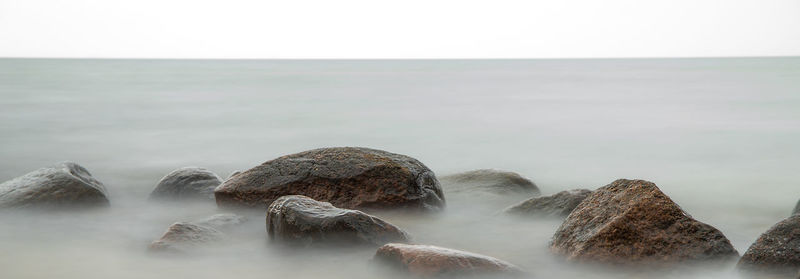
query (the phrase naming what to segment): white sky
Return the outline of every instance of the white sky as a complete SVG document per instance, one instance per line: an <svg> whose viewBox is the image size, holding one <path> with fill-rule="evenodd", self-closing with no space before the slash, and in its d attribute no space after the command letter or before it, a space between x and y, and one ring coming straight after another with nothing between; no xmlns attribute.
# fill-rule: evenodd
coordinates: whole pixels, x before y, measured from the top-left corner
<svg viewBox="0 0 800 279"><path fill-rule="evenodd" d="M800 55L800 0L485 0L481 1L459 0L279 0L217 0L0 0L0 57L122 57L183 58L519 58L608 57L765 56Z"/></svg>

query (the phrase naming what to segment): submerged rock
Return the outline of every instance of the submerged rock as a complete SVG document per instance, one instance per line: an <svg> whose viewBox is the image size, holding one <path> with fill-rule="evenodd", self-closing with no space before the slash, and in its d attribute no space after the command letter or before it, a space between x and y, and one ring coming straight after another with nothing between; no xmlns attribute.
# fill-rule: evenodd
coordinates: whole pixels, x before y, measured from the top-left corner
<svg viewBox="0 0 800 279"><path fill-rule="evenodd" d="M317 149L281 157L264 163L232 177L215 189L216 203L221 207L237 207L266 208L277 198L287 195L303 195L319 201L331 202L336 207L352 209L397 209L401 208L430 210L443 208L445 204L441 187L433 172L420 162L410 157L373 149L353 147L339 147Z"/></svg>
<svg viewBox="0 0 800 279"><path fill-rule="evenodd" d="M640 264L667 265L679 262L710 260L733 260L739 255L726 237L718 229L694 219L686 213L657 187L654 183L642 180L631 180L621 179L596 190L577 206L555 233L551 245L551 251L573 261L587 261L614 264Z"/></svg>
<svg viewBox="0 0 800 279"><path fill-rule="evenodd" d="M415 245L391 243L378 248L373 260L409 273L414 276L425 277L454 276L459 277L463 276L488 275L519 275L523 273L518 267L501 260L487 256L463 251L427 245Z"/></svg>
<svg viewBox="0 0 800 279"><path fill-rule="evenodd" d="M527 194L538 195L540 192L539 188L531 181L514 172L490 169L479 169L445 176L441 178L441 183L450 191L456 192L475 191L483 191L501 194L518 194L522 193Z"/></svg>
<svg viewBox="0 0 800 279"><path fill-rule="evenodd" d="M214 189L222 183L222 179L218 176L205 168L193 167L185 167L173 171L161 179L155 189L150 193L150 200L214 200Z"/></svg>
<svg viewBox="0 0 800 279"><path fill-rule="evenodd" d="M76 163L65 162L54 166L42 168L0 184L0 208L83 208L108 206L109 202L104 185L93 177L86 169Z"/></svg>
<svg viewBox="0 0 800 279"><path fill-rule="evenodd" d="M775 273L787 275L795 275L800 269L800 215L794 215L776 224L760 236L749 248L740 259L737 266L740 270Z"/></svg>
<svg viewBox="0 0 800 279"><path fill-rule="evenodd" d="M576 189L574 190L562 191L553 195L549 196L533 198L512 206L505 210L506 213L521 216L550 216L565 217L569 215L573 210L581 202L593 192L587 189Z"/></svg>
<svg viewBox="0 0 800 279"><path fill-rule="evenodd" d="M226 239L227 235L223 232L232 227L241 224L246 221L246 218L233 214L218 214L193 222L178 222L171 225L162 236L159 240L152 242L149 247L150 252L161 252L184 253L190 250L200 248Z"/></svg>
<svg viewBox="0 0 800 279"><path fill-rule="evenodd" d="M320 202L304 196L296 195L282 197L274 201L268 210L266 222L268 235L271 240L292 245L308 246L331 245L381 245L391 242L405 242L409 240L405 232L391 224L380 219L357 210L341 209L333 206L327 202Z"/></svg>

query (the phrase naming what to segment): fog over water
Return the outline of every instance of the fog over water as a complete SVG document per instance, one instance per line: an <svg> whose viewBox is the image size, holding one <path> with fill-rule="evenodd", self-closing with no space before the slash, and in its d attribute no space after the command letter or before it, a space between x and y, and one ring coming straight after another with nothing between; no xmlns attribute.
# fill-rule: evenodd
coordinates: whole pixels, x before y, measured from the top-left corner
<svg viewBox="0 0 800 279"><path fill-rule="evenodd" d="M622 177L651 180L693 217L721 229L741 255L763 231L790 214L800 194L800 58L738 58L730 59L548 60L310 60L306 61L122 60L52 60L0 59L0 181L8 180L39 168L68 160L81 164L107 186L111 207L106 210L83 212L0 212L0 278L403 278L369 263L375 249L287 251L267 242L263 214L250 215L250 222L234 231L230 240L187 257L154 257L145 250L171 223L198 219L219 212L213 203L166 205L147 202L147 197L162 176L182 166L202 166L225 178L233 171L246 169L279 156L320 147L361 145L416 157L440 176L470 169L491 168L515 171L535 181L545 195L576 188L597 188ZM512 218L499 213L503 208L531 197L449 192L444 188L448 206L440 215L375 213L410 233L414 242L464 250L494 256L519 266L539 278L729 278L737 276L730 265L643 272L562 263L548 252L549 241L561 220Z"/></svg>

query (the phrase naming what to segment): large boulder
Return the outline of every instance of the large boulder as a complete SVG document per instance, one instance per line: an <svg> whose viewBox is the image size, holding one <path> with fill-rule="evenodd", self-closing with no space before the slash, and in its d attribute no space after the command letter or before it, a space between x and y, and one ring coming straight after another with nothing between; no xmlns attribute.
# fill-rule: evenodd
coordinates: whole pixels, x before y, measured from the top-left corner
<svg viewBox="0 0 800 279"><path fill-rule="evenodd" d="M150 195L150 200L214 200L214 189L222 183L222 179L218 176L205 168L193 167L185 167L173 171L161 179Z"/></svg>
<svg viewBox="0 0 800 279"><path fill-rule="evenodd" d="M243 223L247 219L241 216L233 214L218 214L193 222L178 222L170 225L161 238L151 243L148 251L155 252L183 253L225 240L227 236L224 232L235 226Z"/></svg>
<svg viewBox="0 0 800 279"><path fill-rule="evenodd" d="M576 207L554 234L551 246L552 251L572 261L587 261L614 264L637 264L668 265L680 262L699 261L718 261L735 259L739 255L728 239L718 230L710 225L699 222L686 213L653 183L648 181L620 179L596 190Z"/></svg>
<svg viewBox="0 0 800 279"><path fill-rule="evenodd" d="M287 195L303 195L319 201L331 202L336 207L352 209L439 209L445 206L444 198L440 185L433 172L420 162L410 157L374 149L351 147L317 149L281 157L267 162L231 177L214 190L218 206L226 208L235 207L266 208L277 198Z"/></svg>
<svg viewBox="0 0 800 279"><path fill-rule="evenodd" d="M501 194L521 194L538 195L540 192L539 188L530 180L514 172L491 169L479 169L445 176L441 178L441 182L447 191L457 192L480 191Z"/></svg>
<svg viewBox="0 0 800 279"><path fill-rule="evenodd" d="M514 265L492 257L458 250L426 245L417 245L390 243L379 248L374 257L375 261L403 271L418 277L432 277L451 276L455 277L472 276L505 275L523 275L522 271Z"/></svg>
<svg viewBox="0 0 800 279"><path fill-rule="evenodd" d="M740 259L737 266L740 270L751 271L777 273L788 275L796 274L800 268L800 215L794 215L776 224L760 236L749 248Z"/></svg>
<svg viewBox="0 0 800 279"><path fill-rule="evenodd" d="M567 216L586 198L593 192L587 189L576 189L574 190L562 191L550 196L533 198L507 208L505 212L512 215L523 216L535 216L558 217L563 218Z"/></svg>
<svg viewBox="0 0 800 279"><path fill-rule="evenodd" d="M405 242L409 240L405 232L391 224L380 219L357 210L341 209L333 206L327 202L320 202L304 196L296 195L282 197L274 201L268 210L266 222L269 238L274 241L296 246L367 245L381 245L391 242Z"/></svg>
<svg viewBox="0 0 800 279"><path fill-rule="evenodd" d="M86 169L76 163L65 162L54 166L42 168L0 184L0 208L84 208L109 206L109 202L104 185L93 177Z"/></svg>

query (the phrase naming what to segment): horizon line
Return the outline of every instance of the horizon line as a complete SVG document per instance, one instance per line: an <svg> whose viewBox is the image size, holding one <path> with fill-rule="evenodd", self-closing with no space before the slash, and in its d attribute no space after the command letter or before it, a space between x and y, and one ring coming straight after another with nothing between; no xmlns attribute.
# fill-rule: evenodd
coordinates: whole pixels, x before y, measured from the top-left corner
<svg viewBox="0 0 800 279"><path fill-rule="evenodd" d="M375 61L380 60L388 61L401 60L596 60L635 59L732 59L741 58L745 59L750 58L800 58L800 54L796 55L766 55L744 56L630 56L608 57L453 57L444 57L440 58L432 57L418 57L396 58L389 57L359 58L342 58L320 57L285 57L275 58L247 57L145 57L63 57L55 56L51 57L45 56L0 56L0 59L61 60L329 60L333 61L338 60L342 61L347 60L371 60Z"/></svg>

